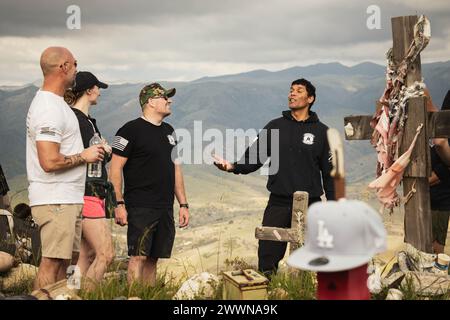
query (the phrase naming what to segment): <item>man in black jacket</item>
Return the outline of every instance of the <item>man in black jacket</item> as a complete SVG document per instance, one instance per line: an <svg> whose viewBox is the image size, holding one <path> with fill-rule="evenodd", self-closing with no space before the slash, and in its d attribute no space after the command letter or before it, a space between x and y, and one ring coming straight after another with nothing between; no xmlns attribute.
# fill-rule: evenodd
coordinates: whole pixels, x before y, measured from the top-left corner
<svg viewBox="0 0 450 320"><path fill-rule="evenodd" d="M232 163L216 157L215 165L221 170L238 174L247 174L258 170L270 156L271 166L275 164L275 170L269 170L267 188L270 192L269 202L265 210L262 225L273 227L289 228L291 224L292 206L293 193L297 191L305 191L309 193L309 204L320 201L324 191L328 200L334 200L334 185L330 176L331 166L331 158L326 134L328 127L320 122L315 112L309 111L316 99L315 88L307 79L299 79L292 82L288 99L289 111L284 111L281 117L270 121L238 162ZM258 252L258 269L268 275L277 271L279 261L283 258L288 244L283 242L260 240Z"/></svg>

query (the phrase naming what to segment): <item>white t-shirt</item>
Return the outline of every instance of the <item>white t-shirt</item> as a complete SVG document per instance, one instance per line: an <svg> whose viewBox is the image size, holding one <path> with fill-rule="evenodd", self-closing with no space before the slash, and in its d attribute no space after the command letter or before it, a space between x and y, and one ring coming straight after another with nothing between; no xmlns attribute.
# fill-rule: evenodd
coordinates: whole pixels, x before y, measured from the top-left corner
<svg viewBox="0 0 450 320"><path fill-rule="evenodd" d="M86 165L82 165L69 169L46 173L40 165L37 153L36 141L46 141L55 142L60 144L60 153L64 155L74 155L82 152L84 148L76 115L66 103L62 97L50 92L39 90L36 94L32 102L27 115L26 159L28 180L29 180L29 194L30 206L49 204L83 204L83 197L85 190L85 185Z"/></svg>

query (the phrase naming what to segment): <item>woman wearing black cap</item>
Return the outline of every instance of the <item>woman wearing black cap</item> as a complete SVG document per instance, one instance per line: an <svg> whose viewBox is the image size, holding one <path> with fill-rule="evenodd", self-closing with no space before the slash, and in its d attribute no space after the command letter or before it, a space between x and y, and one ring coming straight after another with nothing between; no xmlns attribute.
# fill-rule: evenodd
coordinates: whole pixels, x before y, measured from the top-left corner
<svg viewBox="0 0 450 320"><path fill-rule="evenodd" d="M85 283L85 288L89 289L94 287L96 282L101 281L108 266L112 261L114 257L114 252L110 227L106 218L111 216L108 213L112 211L115 204L114 192L108 192L111 190L110 185L107 180L107 174L105 166L106 162L110 160L111 148L103 138L105 150L108 155L102 163L102 173L100 178L96 178L86 177L86 184L83 211L81 249L79 259L77 264L80 268L81 274L91 280ZM96 120L90 117L89 113L91 106L96 105L98 97L100 96L100 88L108 88L107 84L100 82L91 72L78 72L76 76L74 87L66 92L64 96L65 101L69 104L76 115L78 120L84 146L89 147L90 141L96 132L101 136L96 124Z"/></svg>

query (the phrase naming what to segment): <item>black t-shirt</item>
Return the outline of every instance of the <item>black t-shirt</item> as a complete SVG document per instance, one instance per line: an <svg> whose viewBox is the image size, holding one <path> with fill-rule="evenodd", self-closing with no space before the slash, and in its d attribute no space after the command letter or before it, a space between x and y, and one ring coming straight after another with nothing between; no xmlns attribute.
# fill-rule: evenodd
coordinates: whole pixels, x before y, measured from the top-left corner
<svg viewBox="0 0 450 320"><path fill-rule="evenodd" d="M104 186L108 180L108 173L106 170L106 163L111 159L111 155L105 154L105 157L102 163L102 176L99 178L88 177L86 169L86 184L84 194L86 196L100 197L102 199L106 198L105 190ZM80 110L73 108L72 109L77 117L81 135L81 139L83 140L83 145L85 148L89 148L89 143L94 135L94 133L98 133L99 136L102 137L99 129L98 131L97 123L94 118L89 117Z"/></svg>
<svg viewBox="0 0 450 320"><path fill-rule="evenodd" d="M436 174L440 180L440 183L434 186L430 187L430 194L431 208L434 210L450 210L450 170L448 166L441 160L434 147L431 150L431 157L432 169Z"/></svg>
<svg viewBox="0 0 450 320"><path fill-rule="evenodd" d="M71 108L77 117L78 121L78 124L80 128L81 138L83 142L84 149L89 148L89 143L94 135L94 133L98 133L99 136L102 137L102 135L98 129L97 125L97 121L89 116L85 115L82 111L74 108ZM105 156L105 160L102 163L102 175L100 179L104 181L108 181L108 173L106 170L106 163L111 159L107 156ZM87 169L86 172L86 183L92 179L87 176ZM93 195L88 193L90 192L86 192L85 196L90 196ZM88 191L88 188L85 189ZM98 178L94 178L97 180Z"/></svg>
<svg viewBox="0 0 450 320"><path fill-rule="evenodd" d="M127 206L134 207L152 207L159 208L172 207L174 200L175 172L175 167L171 157L176 141L173 127L163 121L159 127L141 118L138 118L127 123L121 128L117 132L112 146L114 154L128 158L123 170L124 180L124 199Z"/></svg>

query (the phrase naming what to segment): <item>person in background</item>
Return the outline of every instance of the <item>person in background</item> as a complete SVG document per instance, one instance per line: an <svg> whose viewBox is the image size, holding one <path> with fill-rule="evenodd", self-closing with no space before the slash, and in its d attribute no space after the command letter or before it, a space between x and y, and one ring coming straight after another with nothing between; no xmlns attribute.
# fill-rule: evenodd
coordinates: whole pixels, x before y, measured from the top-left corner
<svg viewBox="0 0 450 320"><path fill-rule="evenodd" d="M446 155L450 154L449 149L449 139L443 138L433 139L432 142L431 152L432 174L429 179L430 185L430 199L432 218L433 249L436 254L443 253L445 247L447 235L450 212L450 175L449 162ZM444 100L441 110L450 110L450 90L449 90ZM432 104L431 99L428 100Z"/></svg>
<svg viewBox="0 0 450 320"><path fill-rule="evenodd" d="M9 270L13 267L14 263L14 257L16 249L13 238L14 237L12 227L11 229L12 222L12 218L9 198L7 194L9 191L9 187L6 178L0 164L0 272L5 272Z"/></svg>
<svg viewBox="0 0 450 320"><path fill-rule="evenodd" d="M0 273L9 271L13 267L15 263L16 246L15 243L13 227L13 219L12 214L8 211L4 209L0 209Z"/></svg>
<svg viewBox="0 0 450 320"><path fill-rule="evenodd" d="M40 64L44 79L42 87L36 94L31 103L26 120L26 160L29 202L34 220L38 225L42 244L42 256L34 286L36 290L66 278L66 273L70 264L75 264L78 258L81 236L81 213L85 188L86 163L95 163L104 159L104 148L100 144L84 149L77 118L73 112L64 100L63 96L66 90L73 86L77 70L77 62L73 55L68 49L61 47L49 47L42 52L40 59Z"/></svg>
<svg viewBox="0 0 450 320"><path fill-rule="evenodd" d="M39 228L32 218L31 208L25 203L20 203L15 206L13 211L14 227L14 232L17 249L16 254L20 259L21 262L38 266L41 258L41 244L39 234Z"/></svg>
<svg viewBox="0 0 450 320"><path fill-rule="evenodd" d="M102 174L100 178L86 177L86 185L84 197L84 204L82 212L82 233L80 254L77 265L79 266L82 276L86 277L84 284L85 289L93 289L96 283L100 282L103 276L114 257L114 251L111 233L110 220L106 218L111 216L111 213L106 214L105 199L115 194L107 191L113 189L108 187L108 182L106 166L106 162L110 160L111 152L111 147L102 139L104 148L107 154L102 164L101 169ZM100 89L106 89L108 85L98 80L96 76L89 72L78 72L76 76L74 87L66 91L64 97L66 102L70 105L78 120L80 130L84 147L88 148L92 137L97 133L101 138L101 135L96 123L96 120L89 115L91 107L96 105L100 94Z"/></svg>
<svg viewBox="0 0 450 320"><path fill-rule="evenodd" d="M2 169L1 164L0 166L0 209L4 209L10 211L11 211L10 203L8 195L9 189L9 187L6 178Z"/></svg>

